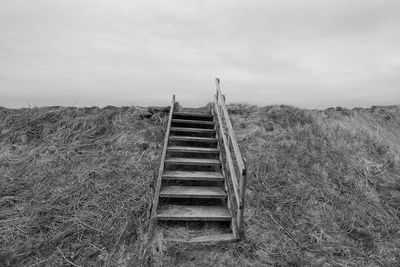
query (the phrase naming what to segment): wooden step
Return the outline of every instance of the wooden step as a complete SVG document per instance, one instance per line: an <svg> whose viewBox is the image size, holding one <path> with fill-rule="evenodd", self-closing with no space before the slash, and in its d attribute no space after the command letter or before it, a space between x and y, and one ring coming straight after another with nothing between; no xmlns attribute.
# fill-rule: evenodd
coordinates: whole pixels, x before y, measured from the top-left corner
<svg viewBox="0 0 400 267"><path fill-rule="evenodd" d="M214 129L196 128L178 127L171 127L170 130L170 132L182 132L199 133L214 133L217 131Z"/></svg>
<svg viewBox="0 0 400 267"><path fill-rule="evenodd" d="M213 117L213 115L208 113L199 113L183 112L175 112L174 111L173 116L191 117L203 118L208 119L212 119Z"/></svg>
<svg viewBox="0 0 400 267"><path fill-rule="evenodd" d="M217 154L219 153L219 149L217 148L197 147L179 146L169 146L168 148L167 146L167 151L170 152L189 153L208 153Z"/></svg>
<svg viewBox="0 0 400 267"><path fill-rule="evenodd" d="M202 137L182 136L170 136L169 140L170 139L172 141L183 141L198 142L215 143L217 142L217 140L216 138Z"/></svg>
<svg viewBox="0 0 400 267"><path fill-rule="evenodd" d="M222 173L216 172L206 172L186 171L165 171L163 174L163 179L170 180L179 180L192 181L190 180L199 181L223 181L224 179L224 175L223 177Z"/></svg>
<svg viewBox="0 0 400 267"><path fill-rule="evenodd" d="M210 165L217 166L221 165L221 163L219 159L212 159L192 158L179 158L171 157L166 159L165 158L165 163L169 164L182 165L201 165L208 166Z"/></svg>
<svg viewBox="0 0 400 267"><path fill-rule="evenodd" d="M231 217L227 207L223 206L195 206L173 205L169 205L169 206L162 208L157 215L157 219L160 220L188 221L230 221Z"/></svg>
<svg viewBox="0 0 400 267"><path fill-rule="evenodd" d="M214 125L214 122L212 121L206 121L192 120L176 119L172 119L172 123L180 123L191 124L208 125Z"/></svg>
<svg viewBox="0 0 400 267"><path fill-rule="evenodd" d="M191 186L165 186L161 188L160 197L167 198L222 198L222 199L226 198L227 194L222 188L218 187Z"/></svg>
<svg viewBox="0 0 400 267"><path fill-rule="evenodd" d="M204 243L225 242L229 242L238 240L238 239L234 237L233 233L229 233L225 234L219 234L203 236L189 237L184 239L180 238L169 238L163 239L168 242L183 243Z"/></svg>

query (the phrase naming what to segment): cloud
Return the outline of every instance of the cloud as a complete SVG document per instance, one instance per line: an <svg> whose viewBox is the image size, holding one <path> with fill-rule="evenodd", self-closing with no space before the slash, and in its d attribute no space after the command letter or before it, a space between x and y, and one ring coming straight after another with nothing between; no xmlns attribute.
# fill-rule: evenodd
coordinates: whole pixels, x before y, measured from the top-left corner
<svg viewBox="0 0 400 267"><path fill-rule="evenodd" d="M389 104L399 102L400 35L398 34L400 5L398 1L353 0L255 1L194 1L62 0L58 1L48 0L15 0L0 2L0 105L16 107L26 105L27 100L36 105L84 105L169 104L170 96L175 93L179 101L185 105L202 105L211 100L214 89L213 77L220 76L229 101L259 104L291 104L306 107L347 106L366 106L374 104Z"/></svg>

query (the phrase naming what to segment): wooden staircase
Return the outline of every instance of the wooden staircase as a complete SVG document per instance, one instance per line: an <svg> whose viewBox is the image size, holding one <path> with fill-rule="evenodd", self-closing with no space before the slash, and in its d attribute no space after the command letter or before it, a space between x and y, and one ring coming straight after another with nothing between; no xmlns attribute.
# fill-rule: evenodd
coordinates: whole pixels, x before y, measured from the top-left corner
<svg viewBox="0 0 400 267"><path fill-rule="evenodd" d="M185 110L175 111L175 96L173 97L164 144L152 210L152 218L150 227L151 233L157 225L160 231L167 229L172 235L165 240L185 242L231 241L240 239L243 214L244 193L246 173L243 161L239 152L237 162L243 166L238 166L241 173L241 194L239 188L232 162L228 141L234 142L233 147L238 149L234 135L225 135L224 128L232 129L229 117L223 117L224 108L227 114L225 103L219 88L219 80L217 80L217 90L216 101L213 107L205 111L189 111ZM195 231L190 231L179 238L174 229L182 228L182 222L187 228L195 228ZM228 125L222 125L224 119ZM223 100L223 107L218 103ZM209 231L210 227L217 230ZM223 160L228 156L228 160Z"/></svg>

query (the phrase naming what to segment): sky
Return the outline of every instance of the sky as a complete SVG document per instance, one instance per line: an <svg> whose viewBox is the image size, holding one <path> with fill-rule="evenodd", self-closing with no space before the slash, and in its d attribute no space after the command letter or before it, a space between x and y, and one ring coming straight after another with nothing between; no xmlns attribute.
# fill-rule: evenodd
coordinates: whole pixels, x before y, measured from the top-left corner
<svg viewBox="0 0 400 267"><path fill-rule="evenodd" d="M193 107L202 106L213 99L215 92L215 77L221 78L221 87L228 103L243 103L261 105L284 104L307 108L347 107L400 104L400 0L242 0L180 0L157 1L109 0L0 0L0 106L17 108L39 106L80 106L169 105L173 93L182 106Z"/></svg>

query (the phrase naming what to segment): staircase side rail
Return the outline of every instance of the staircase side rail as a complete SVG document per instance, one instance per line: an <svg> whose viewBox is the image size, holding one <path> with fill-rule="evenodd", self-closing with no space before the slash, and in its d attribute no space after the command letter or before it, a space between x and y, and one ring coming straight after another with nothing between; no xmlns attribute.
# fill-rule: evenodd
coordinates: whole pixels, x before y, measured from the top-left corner
<svg viewBox="0 0 400 267"><path fill-rule="evenodd" d="M161 186L163 171L164 173L165 161L166 155L169 138L170 131L173 112L174 112L175 104L175 95L173 95L168 120L167 127L165 135L163 147L158 175L156 183L155 192L152 205L152 209L149 228L150 237L151 235L152 237L154 225L155 227L157 209L159 200L159 194Z"/></svg>
<svg viewBox="0 0 400 267"><path fill-rule="evenodd" d="M239 191L239 187L233 163L233 161L229 147L229 145L222 122L221 113L218 107L217 98L217 96L215 96L215 113L216 111L218 125L219 133L222 139L228 167L229 171L229 176L232 183L238 208L242 207L241 199L241 195Z"/></svg>
<svg viewBox="0 0 400 267"><path fill-rule="evenodd" d="M220 81L217 77L216 79L217 95L218 103L221 107L228 131L228 132L233 148L238 165L241 172L246 172L246 169L244 161L239 148L233 128L226 105L225 101L225 97L222 93L220 87Z"/></svg>
<svg viewBox="0 0 400 267"><path fill-rule="evenodd" d="M231 224L231 228L234 236L236 240L240 240L240 234L238 230L238 226L236 217L237 213L235 209L234 208L232 195L233 197L234 193L231 187L229 184L227 173L227 167L223 159L222 154L223 153L219 153L219 158L222 164L222 168L221 169L222 173L225 178L225 188L228 194L227 195L227 205L232 218ZM220 145L223 142L220 130L218 129L220 126L217 122L216 125L217 129L216 133L216 137ZM212 103L211 106L211 113L216 116L216 112L214 103ZM218 146L219 150L223 148L219 145Z"/></svg>
<svg viewBox="0 0 400 267"><path fill-rule="evenodd" d="M247 171L246 167L245 162L241 154L233 128L226 105L225 101L225 97L222 93L220 87L220 81L217 77L215 81L216 83L216 99L215 103L217 111L221 106L223 118L226 124L228 135L228 151L230 148L229 144L232 144L233 150L235 156L239 171L240 182L239 193L240 196L236 196L236 191L235 196L240 199L241 206L240 204L238 207L237 222L239 231L241 231L243 222L243 217L245 201L245 195L247 180Z"/></svg>

